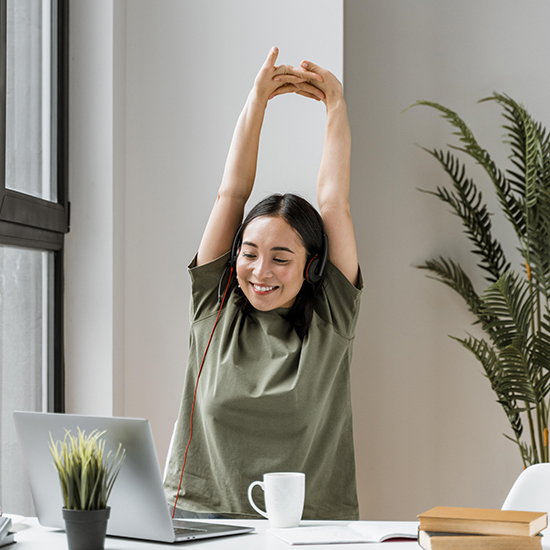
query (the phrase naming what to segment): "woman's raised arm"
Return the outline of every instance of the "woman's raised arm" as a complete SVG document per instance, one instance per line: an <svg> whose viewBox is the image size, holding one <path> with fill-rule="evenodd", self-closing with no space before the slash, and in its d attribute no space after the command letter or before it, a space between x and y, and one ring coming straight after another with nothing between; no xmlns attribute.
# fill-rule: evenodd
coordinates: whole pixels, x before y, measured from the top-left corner
<svg viewBox="0 0 550 550"><path fill-rule="evenodd" d="M267 103L273 97L281 93L294 92L321 100L325 98L322 91L305 81L320 81L321 77L302 68L298 69L287 65L275 66L279 50L273 47L259 72L236 125L217 198L208 221L200 244L197 259L197 265L204 264L215 259L230 250L234 236L242 220L245 206L252 191L255 179L260 135ZM277 76L291 73L297 77L295 83L287 83L274 80Z"/></svg>
<svg viewBox="0 0 550 550"><path fill-rule="evenodd" d="M326 229L329 242L329 257L332 263L337 266L353 285L357 285L359 272L357 251L353 225L351 216L349 196L350 186L351 135L347 112L347 107L342 92L341 85L333 75L329 76L321 73L326 82L331 81L331 77L336 81L332 89L327 86L324 90L326 94L327 121L324 148L317 183L317 198L320 210Z"/></svg>
<svg viewBox="0 0 550 550"><path fill-rule="evenodd" d="M301 68L309 73L313 73L322 78L305 80L305 83L312 84L324 93L322 100L326 104L327 121L323 153L317 181L317 199L329 241L329 259L348 279L353 284L357 286L359 271L356 244L351 216L349 199L350 179L351 135L346 106L342 91L342 85L332 73L307 61L302 61ZM289 74L275 77L280 81L300 87L304 85L295 73L289 71ZM285 92L280 88L275 91L274 95Z"/></svg>
<svg viewBox="0 0 550 550"><path fill-rule="evenodd" d="M329 257L331 262L339 268L352 284L357 285L359 272L356 244L350 209L349 193L350 186L351 135L346 103L343 96L341 83L332 73L304 60L301 67L320 75L323 79L322 83L314 82L325 94L324 102L326 106L327 120L324 147L317 182L317 199L329 241Z"/></svg>

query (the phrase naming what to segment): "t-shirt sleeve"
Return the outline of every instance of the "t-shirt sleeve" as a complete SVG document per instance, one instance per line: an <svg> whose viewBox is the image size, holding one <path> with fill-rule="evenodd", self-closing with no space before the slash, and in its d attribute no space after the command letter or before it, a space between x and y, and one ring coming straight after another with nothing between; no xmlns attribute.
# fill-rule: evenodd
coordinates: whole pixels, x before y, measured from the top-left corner
<svg viewBox="0 0 550 550"><path fill-rule="evenodd" d="M196 266L196 255L188 267L191 283L190 318L192 322L218 312L219 307L218 298L218 291L219 285L229 258L230 252L208 263ZM226 271L223 283L226 286L229 275L229 270ZM233 280L231 286L233 286L235 276L233 275ZM226 290L224 285L222 291Z"/></svg>
<svg viewBox="0 0 550 550"><path fill-rule="evenodd" d="M354 338L363 286L362 274L359 268L357 287L353 285L339 269L333 264L327 261L327 269L322 289L319 292L315 307L316 314L327 323L331 324L335 331L343 337L349 339Z"/></svg>

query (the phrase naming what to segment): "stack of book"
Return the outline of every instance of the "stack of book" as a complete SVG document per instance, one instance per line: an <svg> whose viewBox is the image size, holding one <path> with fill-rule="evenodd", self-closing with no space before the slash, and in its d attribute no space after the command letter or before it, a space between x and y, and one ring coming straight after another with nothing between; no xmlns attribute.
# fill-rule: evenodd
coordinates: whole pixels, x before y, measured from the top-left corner
<svg viewBox="0 0 550 550"><path fill-rule="evenodd" d="M419 545L425 550L460 550L470 548L482 550L534 550L542 548L542 536L540 532L546 528L548 524L547 513L537 512L449 507L437 507L419 515Z"/></svg>

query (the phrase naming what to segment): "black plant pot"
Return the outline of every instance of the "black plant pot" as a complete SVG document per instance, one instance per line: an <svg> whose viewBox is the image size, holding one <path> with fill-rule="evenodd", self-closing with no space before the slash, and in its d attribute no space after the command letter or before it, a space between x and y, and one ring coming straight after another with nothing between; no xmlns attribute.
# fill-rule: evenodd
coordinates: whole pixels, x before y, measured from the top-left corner
<svg viewBox="0 0 550 550"><path fill-rule="evenodd" d="M110 507L107 508L98 510L71 510L63 508L63 516L65 524L69 550L104 550L105 542L108 521L110 513Z"/></svg>

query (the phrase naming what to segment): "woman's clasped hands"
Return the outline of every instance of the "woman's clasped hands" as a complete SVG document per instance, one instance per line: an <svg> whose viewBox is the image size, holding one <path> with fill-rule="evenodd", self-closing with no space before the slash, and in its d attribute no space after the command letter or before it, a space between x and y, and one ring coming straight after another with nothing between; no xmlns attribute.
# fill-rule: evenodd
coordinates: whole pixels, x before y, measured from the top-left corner
<svg viewBox="0 0 550 550"><path fill-rule="evenodd" d="M273 47L270 51L267 58L256 77L254 86L264 99L269 100L279 95L290 93L296 93L305 97L324 102L328 107L329 103L342 96L342 86L336 77L329 71L318 66L308 61L304 61L297 67L290 65L275 65L279 51L277 47Z"/></svg>

